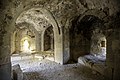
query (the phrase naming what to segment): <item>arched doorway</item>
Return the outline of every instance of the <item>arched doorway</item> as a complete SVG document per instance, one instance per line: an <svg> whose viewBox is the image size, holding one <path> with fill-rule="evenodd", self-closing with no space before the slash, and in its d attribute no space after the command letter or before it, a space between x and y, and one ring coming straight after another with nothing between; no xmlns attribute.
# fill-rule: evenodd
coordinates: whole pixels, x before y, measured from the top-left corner
<svg viewBox="0 0 120 80"><path fill-rule="evenodd" d="M74 32L79 32L75 34L74 33L75 37L73 40L75 44L76 43L78 47L79 45L79 50L80 50L78 54L83 50L84 51L89 53L84 53L83 55L79 55L78 62L79 63L80 63L88 67L89 67L94 70L102 74L103 75L105 75L104 72L106 68L106 43L107 45L106 40L106 36L104 34L104 26L105 28L103 21L97 17L92 15L85 15L82 19L78 19L76 22L75 27L74 25L74 30L78 30ZM82 45L83 49L81 48L81 44L84 44ZM80 41L76 41L76 39L78 40ZM102 69L101 67L102 65Z"/></svg>
<svg viewBox="0 0 120 80"><path fill-rule="evenodd" d="M54 35L52 26L50 27L49 27L45 30L44 37L44 51L51 50L49 51L54 51Z"/></svg>
<svg viewBox="0 0 120 80"><path fill-rule="evenodd" d="M35 50L36 50L36 45L35 47L36 39L34 31L30 30L31 29L26 26L28 25L23 25L18 27L17 28L17 29L12 36L13 36L11 43L12 43L11 47L13 55L14 54L20 54L22 52L31 52Z"/></svg>
<svg viewBox="0 0 120 80"><path fill-rule="evenodd" d="M50 26L48 27L43 31L42 36L42 43L41 48L42 46L42 51L48 54L46 57L46 59L48 59L52 61L54 61L55 58L54 53L54 44L55 46L54 39L54 35L53 28L54 27Z"/></svg>
<svg viewBox="0 0 120 80"><path fill-rule="evenodd" d="M58 24L54 18L48 10L42 8L38 8L38 7L36 8L28 9L21 13L16 19L16 23L15 23L16 25L22 23L27 22L33 25L36 30L40 35L38 36L41 36L41 34L44 29L50 25L51 26L52 24L53 28L53 32L52 32L53 34L51 34L52 37L51 38L54 36L54 39L51 40L52 43L55 43L51 45L51 48L53 50L52 48L54 48L54 53L55 62L62 64L63 64L63 58L62 49L63 51L62 46L62 38L60 28L58 28ZM40 43L36 43L40 45L41 45L41 43L42 45L41 40ZM41 38L41 37L37 40L37 41L42 39ZM31 17L35 17L36 18L31 18ZM26 16L27 19L25 19ZM52 35L54 34L56 35ZM36 16L37 15L39 16ZM24 19L23 17L24 16ZM45 24L42 24L43 23ZM41 50L41 47L40 48Z"/></svg>
<svg viewBox="0 0 120 80"><path fill-rule="evenodd" d="M103 34L98 32L97 30L97 33L95 29L91 39L91 46L90 51L91 49L90 53L92 53L96 55L100 54L98 55L104 55L106 58L106 45L107 43L106 38Z"/></svg>
<svg viewBox="0 0 120 80"><path fill-rule="evenodd" d="M26 37L22 38L20 42L21 42L20 46L21 44L21 51L26 52L30 52L31 50L31 42L30 38Z"/></svg>

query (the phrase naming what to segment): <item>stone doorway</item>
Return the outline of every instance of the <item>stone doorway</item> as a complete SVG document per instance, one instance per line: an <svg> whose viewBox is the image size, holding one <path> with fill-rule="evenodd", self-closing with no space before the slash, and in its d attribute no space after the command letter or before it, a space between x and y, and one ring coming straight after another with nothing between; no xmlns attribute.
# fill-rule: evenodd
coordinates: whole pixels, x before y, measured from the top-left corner
<svg viewBox="0 0 120 80"><path fill-rule="evenodd" d="M62 38L60 29L58 29L58 24L55 19L51 16L54 16L48 11L44 9L40 8L30 8L32 9L27 9L20 14L17 18L15 24L16 27L21 29L28 28L35 34L31 36L30 37L34 38L34 42L31 41L28 38L29 47L28 49L34 52L33 53L33 54L37 54L36 53L41 55L42 53L42 55L47 52L44 52L43 47L48 51L50 50L50 54L51 52L50 56L52 54L53 57L54 55L54 61L58 63L63 64L62 47ZM47 41L43 40L44 36L43 33L45 34L47 33L50 39L50 42L48 42L48 40ZM21 50L23 50L23 46L24 40L19 44L19 48L21 48ZM45 46L43 46L44 44L44 42L52 43L46 46L49 48L47 50ZM32 47L31 49L31 45L34 43L34 50ZM52 29L51 29L49 34L49 27L50 29L52 25ZM20 46L20 44L21 44L23 45ZM46 56L45 54L44 58ZM47 16L49 17L46 17ZM27 33L28 35L28 32Z"/></svg>

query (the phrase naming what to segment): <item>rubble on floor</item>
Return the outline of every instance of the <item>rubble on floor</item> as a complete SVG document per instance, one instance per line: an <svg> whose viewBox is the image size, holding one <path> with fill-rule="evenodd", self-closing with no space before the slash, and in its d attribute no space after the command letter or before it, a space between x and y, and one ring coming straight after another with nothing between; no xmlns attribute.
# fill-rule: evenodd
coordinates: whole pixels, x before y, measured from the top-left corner
<svg viewBox="0 0 120 80"><path fill-rule="evenodd" d="M89 69L89 68L77 63L73 64L71 64L61 65L53 61L50 61L46 59L41 59L35 58L35 59L28 57L29 58L25 57L24 57L21 59L16 61L12 61L12 64L19 64L23 72L24 78L24 80L104 80L104 77L101 75L97 74L93 74L91 69Z"/></svg>

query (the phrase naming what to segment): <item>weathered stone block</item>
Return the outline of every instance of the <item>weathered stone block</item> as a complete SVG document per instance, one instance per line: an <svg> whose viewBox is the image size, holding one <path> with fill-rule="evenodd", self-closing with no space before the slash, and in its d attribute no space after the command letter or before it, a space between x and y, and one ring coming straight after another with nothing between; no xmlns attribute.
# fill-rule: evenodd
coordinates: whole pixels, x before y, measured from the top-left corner
<svg viewBox="0 0 120 80"><path fill-rule="evenodd" d="M23 80L23 74L19 64L12 66L12 79L15 80Z"/></svg>

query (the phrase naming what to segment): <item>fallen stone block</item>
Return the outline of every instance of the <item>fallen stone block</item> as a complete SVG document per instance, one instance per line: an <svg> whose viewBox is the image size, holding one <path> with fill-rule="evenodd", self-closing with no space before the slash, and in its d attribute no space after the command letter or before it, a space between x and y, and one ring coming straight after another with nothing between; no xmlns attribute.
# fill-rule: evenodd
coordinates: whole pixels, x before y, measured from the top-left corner
<svg viewBox="0 0 120 80"><path fill-rule="evenodd" d="M19 64L12 66L12 80L23 80L23 73L21 69Z"/></svg>

